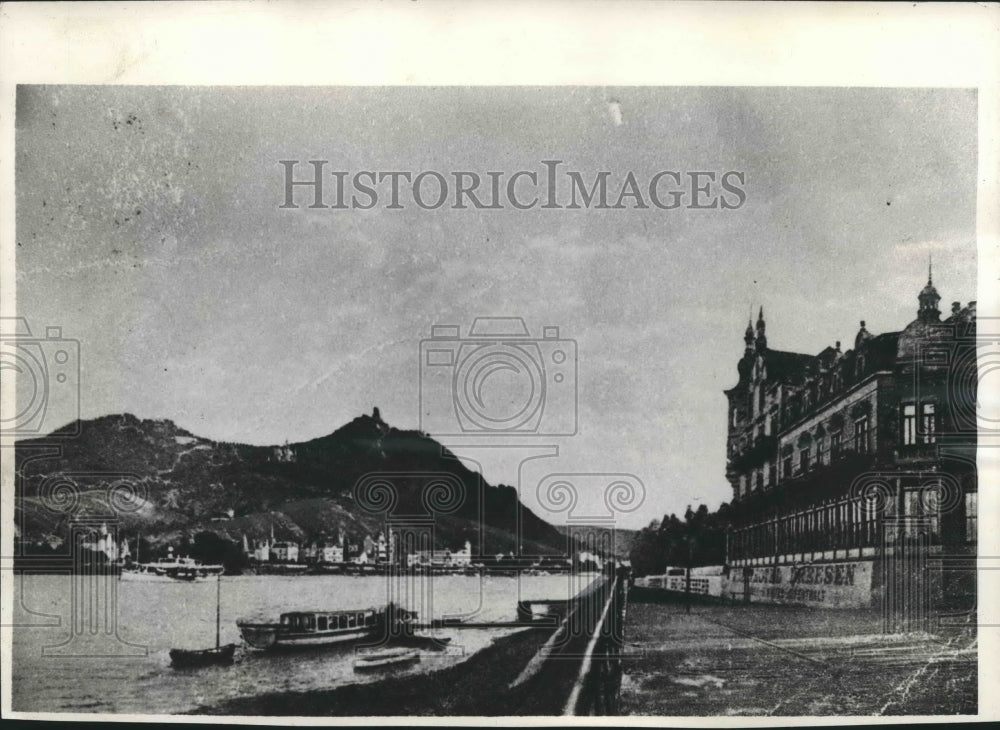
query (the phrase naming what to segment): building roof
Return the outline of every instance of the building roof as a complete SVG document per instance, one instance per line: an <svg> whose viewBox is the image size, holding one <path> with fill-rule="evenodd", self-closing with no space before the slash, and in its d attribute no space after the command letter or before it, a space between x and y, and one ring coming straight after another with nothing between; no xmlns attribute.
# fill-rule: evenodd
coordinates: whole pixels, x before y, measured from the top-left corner
<svg viewBox="0 0 1000 730"><path fill-rule="evenodd" d="M800 353L767 349L764 353L764 358L768 379L792 383L801 382L815 358L811 355Z"/></svg>

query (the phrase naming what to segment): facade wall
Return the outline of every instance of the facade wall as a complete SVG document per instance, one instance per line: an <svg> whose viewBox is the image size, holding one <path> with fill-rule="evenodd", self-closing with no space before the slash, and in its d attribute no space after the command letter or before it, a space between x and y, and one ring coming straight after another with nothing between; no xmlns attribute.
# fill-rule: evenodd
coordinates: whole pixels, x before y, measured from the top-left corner
<svg viewBox="0 0 1000 730"><path fill-rule="evenodd" d="M919 296L918 317L903 330L874 336L862 324L852 349L843 352L839 342L815 355L770 350L762 314L745 335L746 350L738 365L739 383L726 392L728 403L727 477L734 491L730 511L732 526L727 536L727 564L732 567L799 566L820 562L873 561L902 546L919 543L925 552L974 553L978 518L974 426L964 428L957 400L975 401L975 358L956 356L957 349L975 330L975 302L964 308L956 304L949 318L941 322L936 306L939 298L930 281ZM959 382L967 391L955 393Z"/></svg>

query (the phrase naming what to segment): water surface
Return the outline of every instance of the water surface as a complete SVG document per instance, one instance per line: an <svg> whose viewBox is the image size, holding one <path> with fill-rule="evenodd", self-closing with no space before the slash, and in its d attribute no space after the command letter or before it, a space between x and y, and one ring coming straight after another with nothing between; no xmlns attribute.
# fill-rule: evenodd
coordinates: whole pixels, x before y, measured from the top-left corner
<svg viewBox="0 0 1000 730"><path fill-rule="evenodd" d="M146 583L117 581L96 592L84 587L80 578L63 575L32 575L15 578L12 666L12 709L18 712L179 713L221 700L270 692L329 688L348 683L375 681L386 673L358 674L353 669L356 646L332 647L293 652L262 653L240 648L233 666L178 670L171 668L168 652L170 648L206 648L215 645L216 583ZM389 577L331 576L243 576L222 578L221 643L241 642L235 619L246 616L275 618L282 611L301 609L339 610L384 605L390 594ZM420 620L458 615L481 621L514 621L517 600L570 597L590 581L592 576L448 576L408 578L392 585L392 596L409 609L418 611ZM422 652L420 664L385 671L398 674L427 672L453 665L512 630L506 629L448 629L437 634L453 638L446 652Z"/></svg>

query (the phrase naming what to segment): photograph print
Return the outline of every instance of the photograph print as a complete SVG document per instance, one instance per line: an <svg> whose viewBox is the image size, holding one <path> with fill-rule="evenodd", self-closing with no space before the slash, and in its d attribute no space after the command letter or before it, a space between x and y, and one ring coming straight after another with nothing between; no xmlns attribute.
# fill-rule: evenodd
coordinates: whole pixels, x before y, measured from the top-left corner
<svg viewBox="0 0 1000 730"><path fill-rule="evenodd" d="M978 96L975 89L741 86L238 86L19 84L16 89L14 181L16 310L3 312L0 355L17 393L3 405L4 455L15 463L4 529L11 537L9 710L22 717L291 716L322 723L350 717L558 716L683 717L975 716L980 710L977 631L978 447L985 416L977 395L977 360L996 352L995 328L977 325Z"/></svg>

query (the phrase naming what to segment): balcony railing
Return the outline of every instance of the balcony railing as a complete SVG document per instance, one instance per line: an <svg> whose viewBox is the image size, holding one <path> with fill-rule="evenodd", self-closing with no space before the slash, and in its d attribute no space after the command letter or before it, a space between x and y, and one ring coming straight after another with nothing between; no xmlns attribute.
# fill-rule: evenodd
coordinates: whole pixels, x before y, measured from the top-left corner
<svg viewBox="0 0 1000 730"><path fill-rule="evenodd" d="M730 459L729 466L734 472L742 472L760 466L769 459L777 457L777 438L772 435L757 437L751 446L742 452L735 455Z"/></svg>
<svg viewBox="0 0 1000 730"><path fill-rule="evenodd" d="M895 456L897 463L906 463L922 461L931 461L939 458L939 451L938 444L934 443L925 443L921 444L900 445L895 451Z"/></svg>

